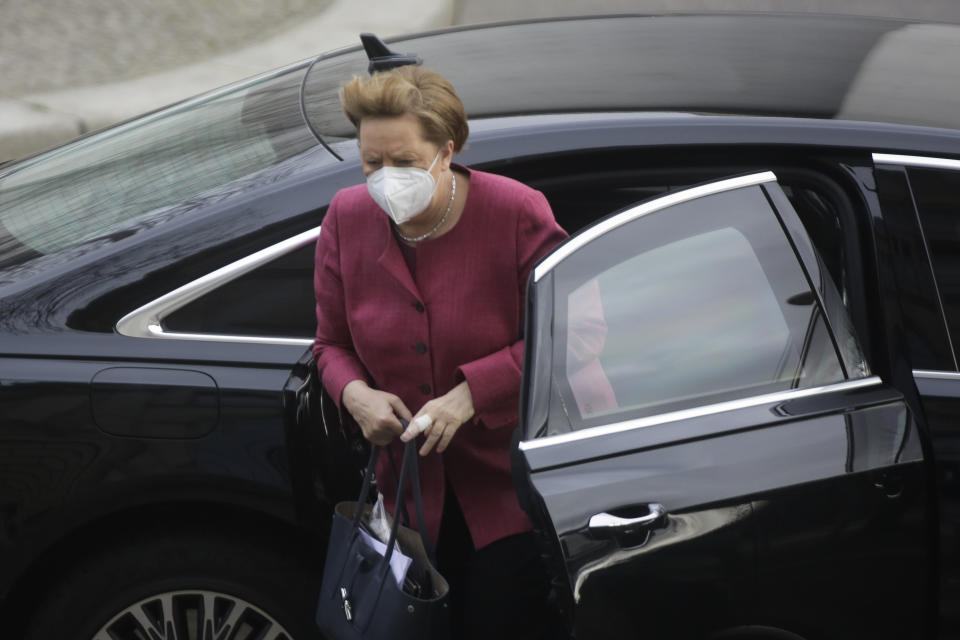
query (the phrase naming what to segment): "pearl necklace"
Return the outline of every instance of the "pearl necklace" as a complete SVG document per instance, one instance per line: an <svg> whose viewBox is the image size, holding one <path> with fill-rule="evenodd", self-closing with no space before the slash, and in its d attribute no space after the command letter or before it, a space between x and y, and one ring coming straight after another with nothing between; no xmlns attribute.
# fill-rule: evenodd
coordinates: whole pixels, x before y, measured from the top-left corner
<svg viewBox="0 0 960 640"><path fill-rule="evenodd" d="M455 173L451 171L452 186L451 191L451 195L448 204L444 213L437 225L427 232L418 236L410 237L403 234L397 226L396 232L399 237L406 242L411 243L415 243L430 237L439 230L447 218L452 208L456 190L456 184Z"/></svg>

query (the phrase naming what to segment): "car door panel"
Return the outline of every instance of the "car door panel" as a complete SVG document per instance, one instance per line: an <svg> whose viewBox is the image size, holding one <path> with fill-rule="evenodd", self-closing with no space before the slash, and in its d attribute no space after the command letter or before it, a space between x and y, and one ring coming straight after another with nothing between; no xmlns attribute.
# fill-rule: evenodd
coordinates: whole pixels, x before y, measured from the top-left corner
<svg viewBox="0 0 960 640"><path fill-rule="evenodd" d="M941 595L939 601L939 638L955 638L960 631L960 569L956 564L960 551L960 491L958 487L960 476L960 432L957 428L956 412L960 407L960 373L945 371L915 370L913 374L921 398L930 440L933 446L935 467L933 471L937 488L938 502L937 524L931 526L931 545L935 545L939 553L937 565L939 590Z"/></svg>
<svg viewBox="0 0 960 640"><path fill-rule="evenodd" d="M566 567L576 607L588 610L613 608L611 592L632 600L656 587L656 598L669 612L696 592L711 589L723 594L724 609L686 620L620 621L617 632L704 633L757 621L754 615L789 629L795 618L778 612L780 599L759 597L750 570L756 564L768 583L792 582L761 568L787 558L809 564L811 544L808 539L798 551L794 537L799 530L817 538L820 547L862 544L867 525L884 526L861 515L863 502L877 503L881 513L890 499L887 487L878 485L894 460L900 465L898 486L912 495L909 507L922 513L922 461L916 429L897 393L873 378L867 395L862 387L842 392L825 390L823 395L841 396L854 407L865 401L873 406L809 417L783 414L783 401L633 430L626 433L565 443L545 449L574 449L567 452L526 450L534 488L543 501L566 557ZM648 504L661 504L667 514L655 525L623 537L602 537L588 527L591 516L603 512L642 511ZM890 544L860 547L857 564L888 572ZM579 636L611 631L611 618L597 615L578 621ZM819 572L820 588L812 605L833 602L843 595L821 584L833 572ZM675 426L684 432L716 430L716 435L689 439L666 433ZM793 581L803 577L808 584L813 571L791 571ZM562 459L588 458L588 463L557 463ZM888 436L875 443L865 437L877 433ZM845 525L853 526L858 535L845 535ZM924 523L911 522L909 529L916 532ZM670 574L669 591L660 578ZM861 478L846 480L845 475L857 473ZM611 579L618 587L604 586Z"/></svg>
<svg viewBox="0 0 960 640"><path fill-rule="evenodd" d="M904 607L921 607L926 588L925 540L926 490L919 434L901 393L870 373L837 292L772 174L754 180L726 181L671 195L610 217L567 243L538 266L529 295L528 339L523 421L526 439L518 445L515 463L522 471L520 489L538 529L552 534L565 575L575 637L703 637L750 628L824 638L895 638L917 621ZM603 405L577 394L580 352L575 293L592 286L604 331L591 375L608 377L617 401ZM900 579L895 587L878 584L878 573L893 570ZM890 606L886 617L872 616L877 606ZM709 335L689 333L703 326Z"/></svg>
<svg viewBox="0 0 960 640"><path fill-rule="evenodd" d="M881 422L881 430L892 423L908 435L914 429L901 402L895 398L891 403L850 413L838 412L825 416L773 420L776 404L766 406L766 424L744 428L734 425L754 425L747 416L734 411L702 418L716 425L717 435L634 449L624 447L619 454L593 458L587 463L545 468L531 467L535 485L545 502L559 534L578 529L595 513L639 502L663 503L669 513L736 496L751 495L853 472L853 423ZM869 459L874 456L884 461L888 456L868 454L858 458L869 470L882 465ZM578 442L565 446L576 447L578 456L589 455L590 443ZM912 446L904 453L910 456L903 462L915 462L921 458L919 450ZM664 424L650 429L670 430L673 424ZM635 493L642 486L642 497Z"/></svg>
<svg viewBox="0 0 960 640"><path fill-rule="evenodd" d="M355 423L350 420L347 412L341 412L322 386L314 361L311 347L306 350L292 370L284 386L283 398L293 493L299 521L317 532L322 541L328 533L334 507L338 501L355 499L359 492L365 463L369 453L367 444Z"/></svg>

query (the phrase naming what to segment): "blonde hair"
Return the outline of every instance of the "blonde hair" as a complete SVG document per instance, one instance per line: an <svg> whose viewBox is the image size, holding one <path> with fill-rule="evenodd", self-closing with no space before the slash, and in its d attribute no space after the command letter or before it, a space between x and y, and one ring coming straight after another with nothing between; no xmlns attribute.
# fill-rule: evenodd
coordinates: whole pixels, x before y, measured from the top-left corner
<svg viewBox="0 0 960 640"><path fill-rule="evenodd" d="M465 110L451 83L437 73L422 67L409 65L382 72L378 72L367 78L355 77L341 87L339 96L346 116L359 131L363 119L369 117L389 117L413 114L420 121L425 139L440 145L452 139L455 153L463 148L469 133Z"/></svg>

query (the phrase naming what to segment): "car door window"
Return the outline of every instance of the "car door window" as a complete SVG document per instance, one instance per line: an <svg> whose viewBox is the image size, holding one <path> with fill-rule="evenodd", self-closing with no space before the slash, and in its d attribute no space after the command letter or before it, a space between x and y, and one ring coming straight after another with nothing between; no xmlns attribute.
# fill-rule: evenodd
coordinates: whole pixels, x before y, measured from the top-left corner
<svg viewBox="0 0 960 640"><path fill-rule="evenodd" d="M762 187L755 185L716 193L637 216L570 252L553 267L554 341L550 431L574 429L778 391L821 386L847 378L818 296ZM632 217L630 211L611 218ZM866 375L865 366L854 375Z"/></svg>
<svg viewBox="0 0 960 640"><path fill-rule="evenodd" d="M960 170L955 170L909 167L907 173L923 232L924 239L928 249L952 344L955 350L960 341L960 254L957 250L960 239Z"/></svg>

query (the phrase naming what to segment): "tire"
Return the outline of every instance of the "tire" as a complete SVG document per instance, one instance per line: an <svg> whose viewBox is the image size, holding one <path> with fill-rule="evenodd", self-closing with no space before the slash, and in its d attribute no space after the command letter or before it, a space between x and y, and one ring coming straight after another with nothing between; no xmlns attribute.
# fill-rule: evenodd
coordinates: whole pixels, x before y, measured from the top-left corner
<svg viewBox="0 0 960 640"><path fill-rule="evenodd" d="M272 640L317 640L320 636L314 624L314 614L321 577L319 571L305 568L305 559L267 542L260 543L205 538L198 535L169 534L122 545L87 559L54 587L36 611L27 633L27 640L141 640L145 638L195 638L199 640L237 640L243 638L262 638Z"/></svg>

